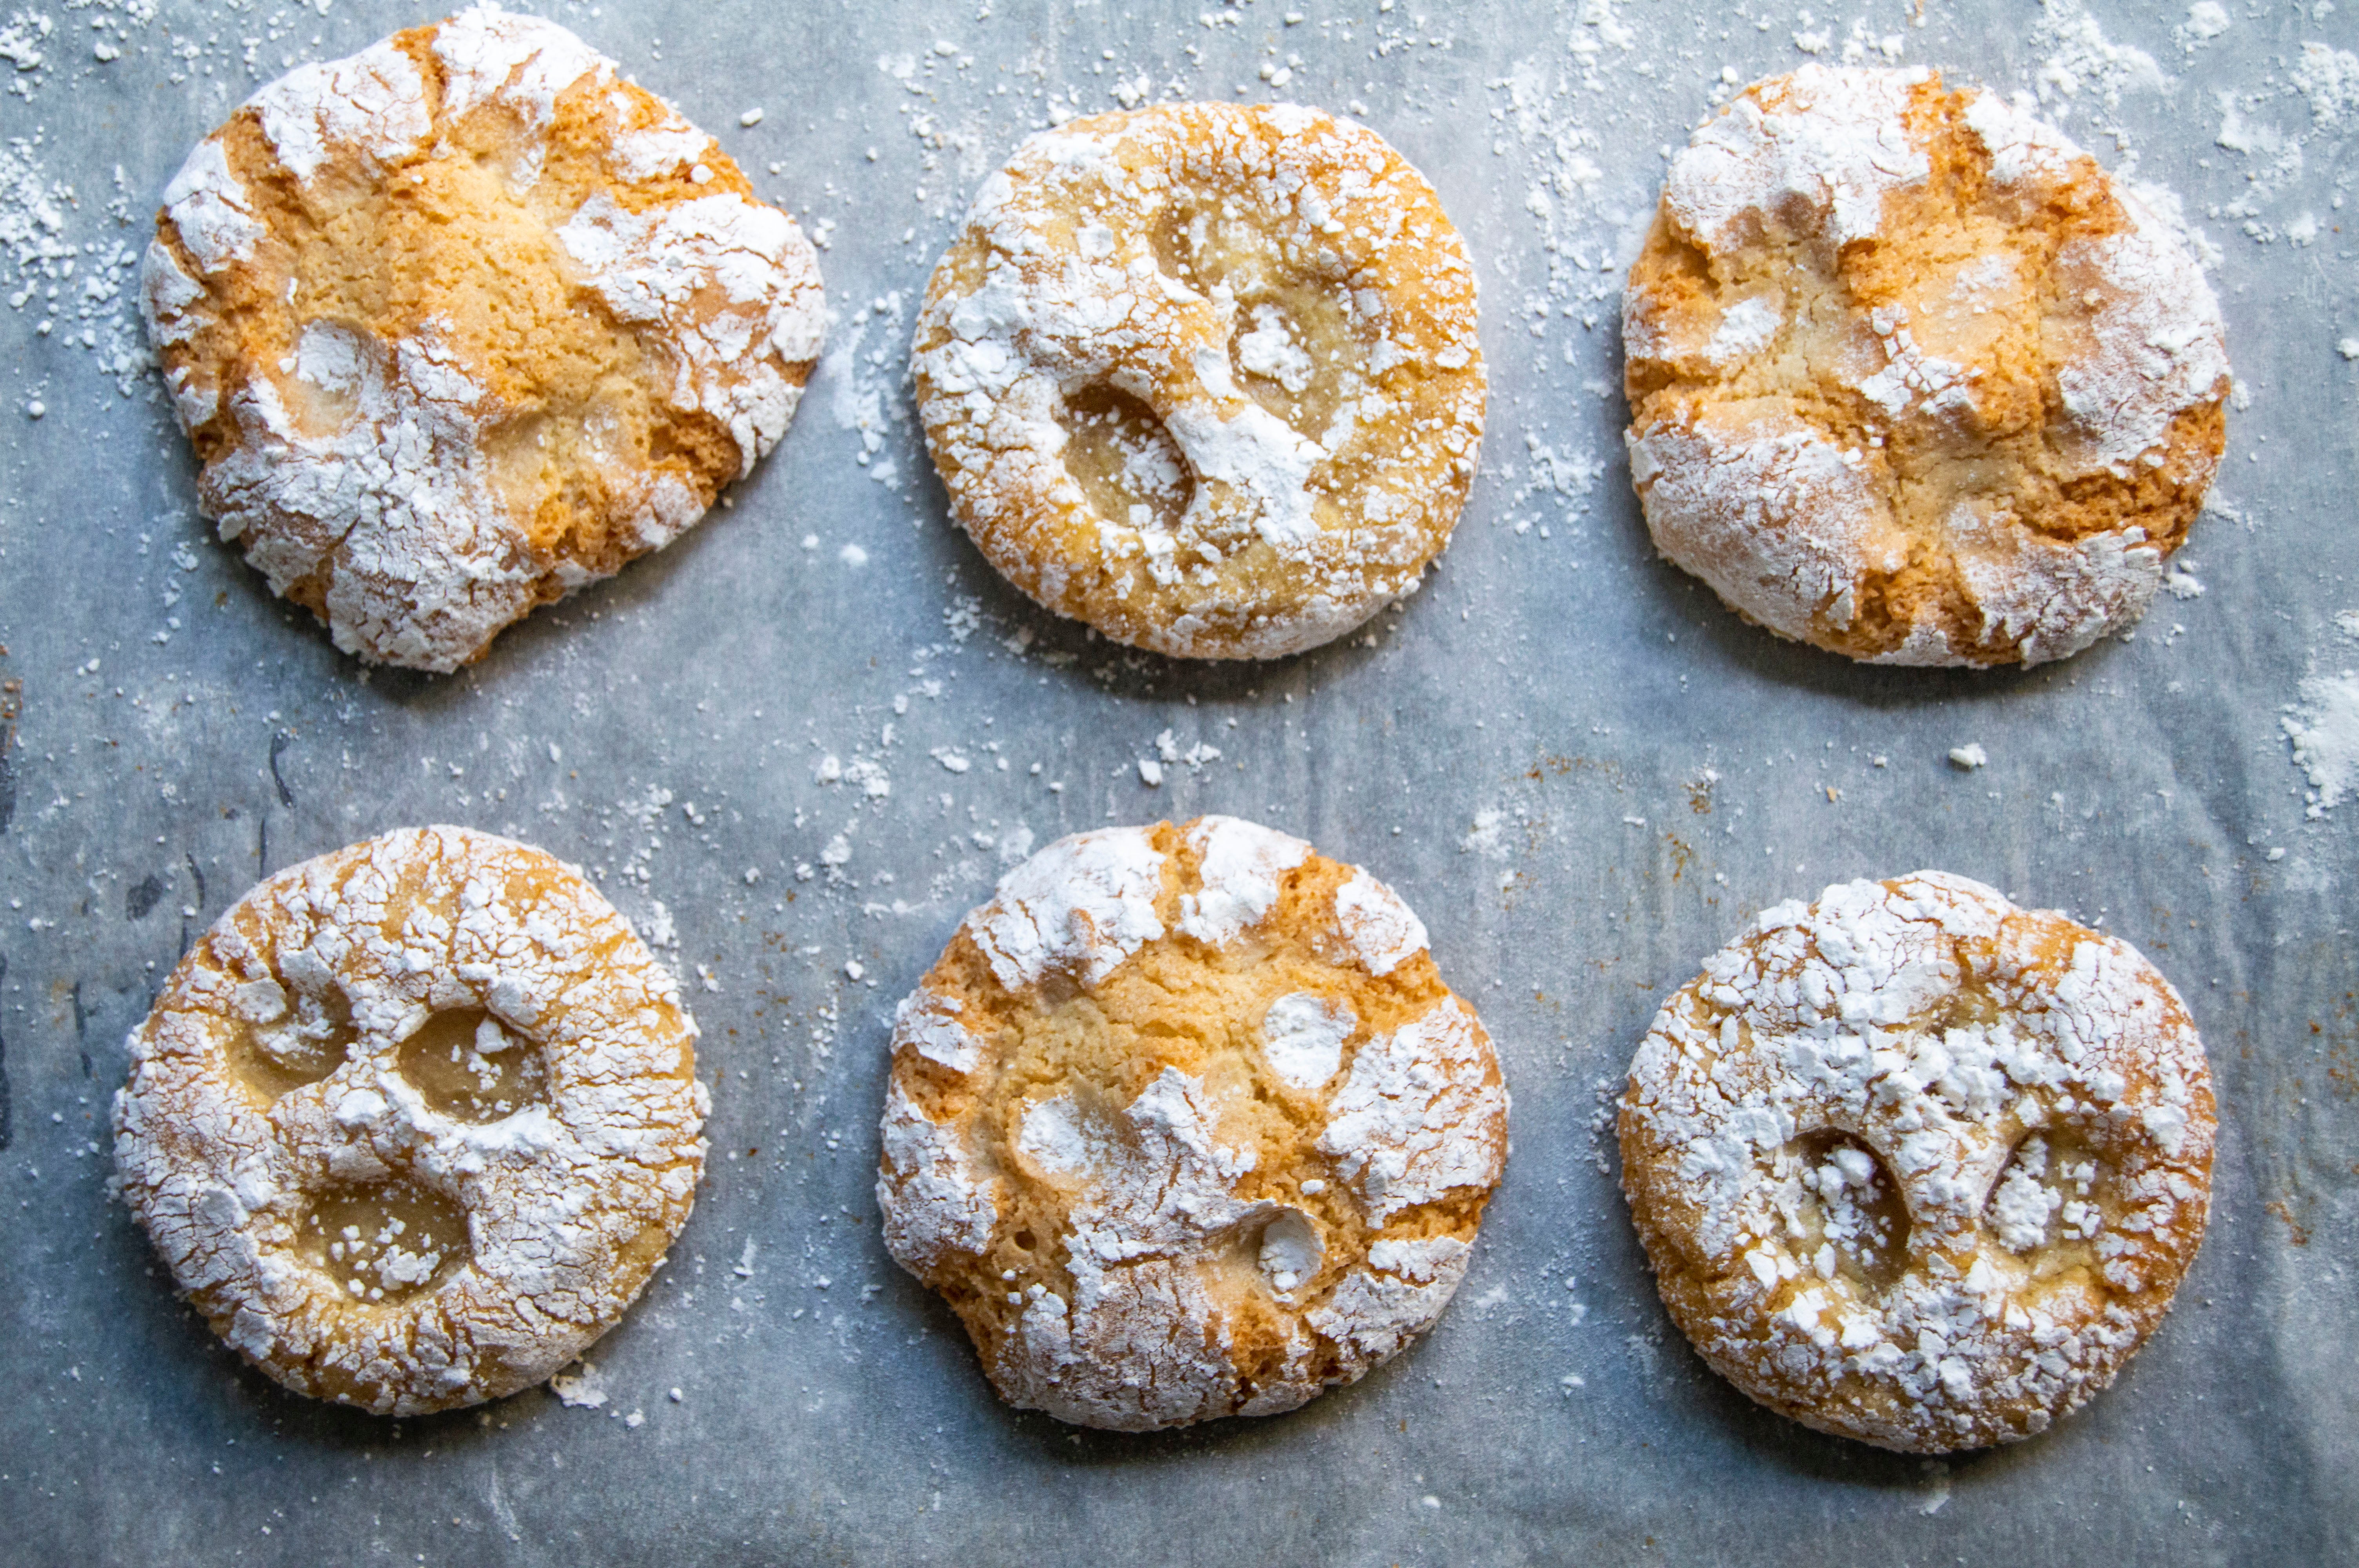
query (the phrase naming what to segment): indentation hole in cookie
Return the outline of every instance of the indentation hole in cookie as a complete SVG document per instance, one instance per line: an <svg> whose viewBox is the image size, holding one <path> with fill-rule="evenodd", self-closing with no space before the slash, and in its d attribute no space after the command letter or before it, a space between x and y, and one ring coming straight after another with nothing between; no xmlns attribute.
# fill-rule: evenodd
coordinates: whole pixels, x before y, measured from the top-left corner
<svg viewBox="0 0 2359 1568"><path fill-rule="evenodd" d="M2066 1128L2027 1132L2011 1153L1990 1189L1984 1212L1984 1229L2009 1251L2020 1256L2055 1246L2092 1242L2104 1220L2100 1187L2104 1174L2103 1163L2081 1138Z"/></svg>
<svg viewBox="0 0 2359 1568"><path fill-rule="evenodd" d="M436 1111L463 1120L481 1123L505 1117L548 1099L547 1070L540 1047L480 1009L462 1009L434 1013L399 1045L398 1070Z"/></svg>
<svg viewBox="0 0 2359 1568"><path fill-rule="evenodd" d="M1796 1145L1799 1195L1794 1213L1802 1235L1790 1239L1806 1270L1821 1279L1843 1278L1870 1293L1886 1291L1906 1268L1910 1222L1899 1187L1882 1160L1861 1141L1846 1133L1827 1130L1802 1137Z"/></svg>
<svg viewBox="0 0 2359 1568"><path fill-rule="evenodd" d="M1232 370L1239 386L1307 440L1341 446L1343 434L1332 427L1346 387L1357 384L1362 354L1348 312L1348 296L1309 282L1256 288L1237 300L1234 330L1230 341Z"/></svg>
<svg viewBox="0 0 2359 1568"><path fill-rule="evenodd" d="M1095 384L1066 395L1060 419L1068 438L1063 455L1066 467L1094 513L1104 521L1151 534L1171 535L1193 497L1195 480L1191 466L1160 418L1143 402L1110 385Z"/></svg>
<svg viewBox="0 0 2359 1568"><path fill-rule="evenodd" d="M333 1191L316 1203L299 1227L298 1249L304 1260L329 1277L344 1297L357 1303L393 1304L436 1287L466 1263L472 1255L465 1213L455 1202L409 1180L396 1178L371 1187Z"/></svg>
<svg viewBox="0 0 2359 1568"><path fill-rule="evenodd" d="M1256 1251L1260 1271L1273 1292L1285 1296L1309 1282L1318 1273L1325 1247L1318 1228L1302 1211L1284 1207L1261 1228Z"/></svg>
<svg viewBox="0 0 2359 1568"><path fill-rule="evenodd" d="M287 1093L327 1077L346 1061L358 1036L348 999L336 981L307 950L285 962L281 968L303 971L299 984L287 974L239 986L234 994L234 1018L224 1051L229 1074L259 1102L266 1105Z"/></svg>

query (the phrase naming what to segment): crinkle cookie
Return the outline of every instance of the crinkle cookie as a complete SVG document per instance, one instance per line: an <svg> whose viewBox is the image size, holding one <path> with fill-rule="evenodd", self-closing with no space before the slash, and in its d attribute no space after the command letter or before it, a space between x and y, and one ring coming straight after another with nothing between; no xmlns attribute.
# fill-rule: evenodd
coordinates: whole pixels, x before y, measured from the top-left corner
<svg viewBox="0 0 2359 1568"><path fill-rule="evenodd" d="M277 590L325 620L338 646L370 661L445 672L480 655L505 625L677 537L782 437L819 351L825 302L812 249L788 215L763 203L716 143L559 26L486 6L397 35L346 59L301 67L263 89L195 150L168 188L141 277L147 318L179 416L201 463L201 503Z"/></svg>
<svg viewBox="0 0 2359 1568"><path fill-rule="evenodd" d="M2215 1109L2203 1049L2179 995L2136 950L2054 913L2019 910L1993 890L1960 877L1926 872L1887 881L1853 881L1768 910L1663 1007L1636 1054L1619 1119L1625 1193L1669 1314L1712 1367L1758 1402L1816 1429L1907 1452L1938 1453L2012 1442L2038 1433L2105 1387L2162 1317L2199 1247L2207 1214Z"/></svg>
<svg viewBox="0 0 2359 1568"><path fill-rule="evenodd" d="M897 1012L878 1189L891 1253L953 1306L1004 1398L1073 1423L1133 1432L1288 1410L1387 1359L1434 1323L1457 1287L1506 1152L1508 1098L1482 1025L1438 976L1419 922L1385 885L1288 836L1233 817L1205 816L1185 826L1099 829L1061 839L1009 873Z"/></svg>
<svg viewBox="0 0 2359 1568"><path fill-rule="evenodd" d="M1777 633L1864 660L1907 665L2028 665L2071 654L2141 617L2201 503L2222 450L2229 374L2219 308L2198 266L2169 226L2138 196L2023 107L1978 88L1952 94L1930 70L1809 68L1751 86L1704 124L1671 165L1655 225L1627 282L1625 319L1631 469L1656 546L1744 615Z"/></svg>
<svg viewBox="0 0 2359 1568"><path fill-rule="evenodd" d="M412 1415L493 1400L549 1378L616 1323L687 1220L703 1162L708 1093L693 1076L695 1031L673 981L597 891L542 851L462 828L397 831L295 866L267 880L230 908L183 959L129 1044L133 1069L114 1107L121 1192L187 1296L228 1345L288 1389L384 1414Z"/></svg>
<svg viewBox="0 0 2359 1568"><path fill-rule="evenodd" d="M1325 643L1414 589L1451 532L1475 469L1485 404L1474 276L1459 237L1426 180L1374 132L1309 108L1195 103L1101 115L1033 136L978 191L962 233L934 272L915 336L916 388L930 449L957 518L1001 573L1043 605L1127 643L1189 658L1271 658Z"/></svg>

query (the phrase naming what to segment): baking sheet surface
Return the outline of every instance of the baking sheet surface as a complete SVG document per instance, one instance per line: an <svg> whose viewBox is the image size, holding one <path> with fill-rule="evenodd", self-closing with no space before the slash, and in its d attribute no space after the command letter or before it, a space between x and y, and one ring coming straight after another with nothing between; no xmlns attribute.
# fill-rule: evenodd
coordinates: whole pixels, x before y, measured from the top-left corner
<svg viewBox="0 0 2359 1568"><path fill-rule="evenodd" d="M831 348L784 446L679 545L516 629L456 678L362 672L209 534L127 303L157 195L192 142L286 63L340 55L437 12L414 5L12 0L0 67L0 671L12 732L0 795L0 1562L710 1563L2332 1562L2359 1553L2359 971L2350 937L2359 800L2316 816L2285 734L2359 658L2353 492L2359 324L2349 196L2359 135L2359 5L2091 4L1757 5L1279 0L1196 4L565 5L551 13L708 128L826 244ZM1463 1290L1429 1341L1293 1415L1141 1438L1071 1431L993 1399L952 1317L885 1257L871 1194L888 1012L1006 862L1068 830L1214 810L1257 817L1375 870L1424 916L1445 976L1482 1009L1514 1089L1514 1154ZM1874 670L1770 640L1650 554L1620 449L1618 286L1671 149L1731 82L1842 58L1917 62L2037 98L2085 146L2176 191L2211 249L2242 390L2214 503L2136 635L2025 675ZM1937 866L2093 920L2141 946L2183 990L2208 1040L2223 1110L2212 1234L2172 1315L2113 1390L2040 1441L1949 1462L1900 1458L1811 1434L1753 1407L1705 1370L1662 1315L1615 1186L1604 1107L1657 1001L1763 906L1841 879ZM571 1385L440 1418L393 1424L292 1398L238 1364L175 1299L107 1184L105 1114L129 1031L190 938L263 873L388 827L439 820L514 834L587 867L686 980L714 1095L710 1174L669 1268ZM913 427L904 372L913 304L971 189L1026 131L1059 118L1167 96L1310 102L1365 118L1430 175L1479 265L1493 395L1484 466L1458 535L1422 593L1346 643L1269 666L1197 669L1114 649L1023 602L949 524Z"/></svg>

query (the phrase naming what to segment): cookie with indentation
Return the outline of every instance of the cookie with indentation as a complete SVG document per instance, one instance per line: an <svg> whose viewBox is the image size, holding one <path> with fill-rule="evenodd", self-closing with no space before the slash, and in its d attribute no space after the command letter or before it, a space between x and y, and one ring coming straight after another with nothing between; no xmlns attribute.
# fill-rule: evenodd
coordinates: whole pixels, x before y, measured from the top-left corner
<svg viewBox="0 0 2359 1568"><path fill-rule="evenodd" d="M295 1391L399 1417L481 1402L546 1379L615 1325L687 1220L702 1167L708 1093L694 1076L694 1027L672 979L597 891L542 851L464 828L437 827L393 832L280 871L235 903L182 959L130 1042L130 1080L114 1098L115 1155L122 1194L186 1294L224 1342Z"/></svg>
<svg viewBox="0 0 2359 1568"><path fill-rule="evenodd" d="M505 625L677 537L782 437L819 351L825 304L813 249L788 215L762 202L718 144L560 27L485 6L393 37L349 59L301 67L261 90L195 150L168 188L142 272L144 308L179 416L201 461L200 502L277 592L318 614L340 647L367 660L444 672L479 656Z"/></svg>
<svg viewBox="0 0 2359 1568"><path fill-rule="evenodd" d="M2201 504L2224 444L2223 405L2232 385L2219 308L2194 257L2151 204L2021 105L1978 88L1950 93L1930 70L1808 68L1749 87L1704 124L1671 165L1656 222L1628 278L1624 319L1632 471L1657 548L1773 633L1867 661L1909 665L2032 665L2073 654L2141 617Z"/></svg>
<svg viewBox="0 0 2359 1568"><path fill-rule="evenodd" d="M1232 817L1205 816L1185 826L1099 829L1059 840L1006 876L897 1014L877 1191L891 1254L957 1311L1003 1398L1072 1423L1132 1432L1288 1410L1389 1358L1433 1324L1458 1285L1506 1152L1507 1096L1483 1026L1439 977L1419 921L1384 883L1286 835Z"/></svg>
<svg viewBox="0 0 2359 1568"><path fill-rule="evenodd" d="M1032 137L978 191L962 234L935 270L915 333L915 383L929 448L957 519L1001 573L1038 602L1122 642L1181 657L1266 659L1328 643L1415 589L1455 524L1475 467L1485 406L1474 276L1461 241L1428 182L1375 132L1300 106L1187 103L1091 117Z"/></svg>
<svg viewBox="0 0 2359 1568"><path fill-rule="evenodd" d="M1625 1192L1669 1314L1712 1367L1758 1402L1812 1427L1902 1452L1940 1453L2032 1437L2105 1388L2161 1319L2201 1242L2216 1121L2208 1066L2194 1024L2170 984L2130 946L2049 911L2024 911L1984 885L1940 872L1854 882L1767 910L1661 1009L1635 1057L1619 1116Z"/></svg>

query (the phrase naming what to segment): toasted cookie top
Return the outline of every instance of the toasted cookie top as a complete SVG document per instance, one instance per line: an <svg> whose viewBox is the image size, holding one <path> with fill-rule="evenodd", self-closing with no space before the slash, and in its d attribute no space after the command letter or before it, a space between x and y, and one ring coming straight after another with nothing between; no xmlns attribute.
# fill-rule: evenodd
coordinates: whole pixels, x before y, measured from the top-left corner
<svg viewBox="0 0 2359 1568"><path fill-rule="evenodd" d="M124 1196L192 1303L230 1346L289 1389L386 1414L416 1414L496 1398L549 1377L617 1322L686 1220L703 1162L707 1092L693 1076L693 1026L669 978L597 891L541 851L458 827L396 831L278 872L234 904L182 960L130 1043L132 1075L114 1102L116 1162Z"/></svg>
<svg viewBox="0 0 2359 1568"><path fill-rule="evenodd" d="M958 1311L1003 1396L1075 1423L1132 1431L1287 1410L1387 1358L1437 1319L1458 1283L1506 1152L1506 1094L1480 1022L1438 978L1418 920L1384 884L1292 838L1232 817L1206 816L1182 827L1109 828L1060 839L1007 875L992 902L972 913L897 1021L878 1189L892 1254Z"/></svg>
<svg viewBox="0 0 2359 1568"><path fill-rule="evenodd" d="M825 306L813 251L789 216L763 203L719 146L560 26L484 6L393 37L345 59L302 67L266 87L196 148L168 188L143 269L143 302L179 414L201 461L201 502L277 590L327 621L338 645L367 660L446 672L480 654L504 625L678 535L782 436L819 350Z"/></svg>
<svg viewBox="0 0 2359 1568"><path fill-rule="evenodd" d="M963 232L935 271L915 335L915 372L928 441L959 520L1001 572L1041 603L1126 643L1185 657L1268 658L1327 643L1414 587L1451 531L1475 466L1485 402L1473 272L1459 237L1424 178L1371 130L1296 105L1188 103L1092 117L1033 136L978 190Z"/></svg>
<svg viewBox="0 0 2359 1568"><path fill-rule="evenodd" d="M2105 1387L2164 1314L2200 1243L2206 1217L2215 1111L2203 1050L2178 994L2134 949L2051 912L2025 911L1968 879L1927 871L1890 881L1854 881L1766 911L1658 1012L1633 1063L1620 1119L1625 1188L1670 1314L1710 1363L1751 1397L1810 1426L1898 1450L1941 1453L2032 1436Z"/></svg>
<svg viewBox="0 0 2359 1568"><path fill-rule="evenodd" d="M2201 505L2224 441L2222 406L2231 384L2219 308L2192 256L2146 202L2025 109L1980 88L1950 93L1932 71L1811 67L1751 86L1701 127L1670 166L1657 222L1626 286L1625 326L1632 470L1657 546L1746 616L1781 634L1874 662L1982 665L2058 659L2138 619Z"/></svg>

